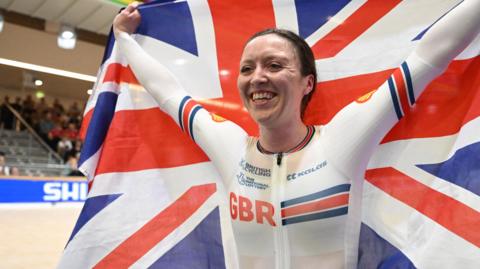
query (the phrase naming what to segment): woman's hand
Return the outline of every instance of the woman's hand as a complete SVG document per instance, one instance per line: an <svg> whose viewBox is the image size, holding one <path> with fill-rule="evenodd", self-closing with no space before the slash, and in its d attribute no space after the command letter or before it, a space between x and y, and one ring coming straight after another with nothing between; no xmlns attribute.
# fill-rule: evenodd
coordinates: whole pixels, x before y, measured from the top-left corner
<svg viewBox="0 0 480 269"><path fill-rule="evenodd" d="M141 20L141 16L138 10L137 11L138 2L134 2L130 4L116 16L113 22L113 30L116 37L122 32L125 32L129 34L133 34L139 25Z"/></svg>

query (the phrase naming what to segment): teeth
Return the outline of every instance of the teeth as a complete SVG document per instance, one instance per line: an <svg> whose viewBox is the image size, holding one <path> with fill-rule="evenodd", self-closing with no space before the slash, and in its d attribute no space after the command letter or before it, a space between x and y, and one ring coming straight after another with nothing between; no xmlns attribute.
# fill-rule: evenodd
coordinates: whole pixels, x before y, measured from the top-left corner
<svg viewBox="0 0 480 269"><path fill-rule="evenodd" d="M264 99L268 100L272 98L273 98L273 93L269 92L255 92L254 94L253 92L252 98L253 100Z"/></svg>

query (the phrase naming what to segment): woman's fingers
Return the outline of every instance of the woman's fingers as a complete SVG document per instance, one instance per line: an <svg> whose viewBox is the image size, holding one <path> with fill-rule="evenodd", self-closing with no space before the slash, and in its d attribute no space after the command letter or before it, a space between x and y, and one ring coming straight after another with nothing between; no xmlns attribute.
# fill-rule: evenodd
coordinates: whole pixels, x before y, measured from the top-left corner
<svg viewBox="0 0 480 269"><path fill-rule="evenodd" d="M128 15L136 11L138 6L138 2L133 2L129 4L124 10Z"/></svg>
<svg viewBox="0 0 480 269"><path fill-rule="evenodd" d="M141 15L137 9L138 5L138 2L133 2L120 12L116 17L113 23L115 35L116 34L120 32L128 32L126 33L132 34L136 29L140 23L141 19Z"/></svg>

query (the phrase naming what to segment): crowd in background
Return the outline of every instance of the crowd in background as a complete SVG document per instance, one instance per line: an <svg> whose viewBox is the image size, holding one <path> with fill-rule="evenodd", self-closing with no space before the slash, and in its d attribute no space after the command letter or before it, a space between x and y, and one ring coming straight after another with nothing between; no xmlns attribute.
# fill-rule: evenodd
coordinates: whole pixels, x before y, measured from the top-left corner
<svg viewBox="0 0 480 269"><path fill-rule="evenodd" d="M72 169L69 175L80 175L76 169L82 144L79 138L79 131L82 118L82 109L77 102L74 102L66 109L58 99L54 99L53 103L48 104L45 98L34 100L30 94L23 99L17 96L12 103L8 95L4 97L4 101L0 108L0 126L5 129L10 130L18 130L26 128L19 124L11 111L7 108L6 104L10 104L22 117L39 135L51 149L58 153L66 164Z"/></svg>
<svg viewBox="0 0 480 269"><path fill-rule="evenodd" d="M0 175L15 176L21 175L20 174L19 169L16 167L11 167L6 164L5 155L5 153L0 151Z"/></svg>

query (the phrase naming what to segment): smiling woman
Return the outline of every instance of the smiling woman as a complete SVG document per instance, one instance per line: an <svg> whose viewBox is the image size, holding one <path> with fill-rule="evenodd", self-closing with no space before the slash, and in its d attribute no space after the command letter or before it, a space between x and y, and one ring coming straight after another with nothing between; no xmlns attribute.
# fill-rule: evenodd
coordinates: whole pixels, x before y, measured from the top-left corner
<svg viewBox="0 0 480 269"><path fill-rule="evenodd" d="M263 148L271 152L286 152L297 145L305 136L308 131L301 118L302 112L302 100L313 91L316 79L316 71L311 72L303 71L302 64L296 44L280 35L280 33L290 33L284 30L267 30L260 33L246 44L240 63L240 74L238 78L238 86L243 103L254 120L260 125L260 143ZM313 55L310 51L310 58L313 59Z"/></svg>
<svg viewBox="0 0 480 269"><path fill-rule="evenodd" d="M305 41L293 33L285 30L269 29L256 34L246 43L240 62L238 89L244 105L261 130L259 137L250 137L240 127L229 121L217 121L188 95L167 68L146 54L131 36L140 23L140 15L135 4L128 7L117 16L114 22L114 30L120 51L126 57L136 76L149 93L154 97L161 109L171 116L205 152L219 171L229 198L231 223L233 228L237 267L245 268L355 268L358 254L358 238L360 223L363 176L368 161L375 147L395 123L405 115L428 83L443 71L448 64L479 32L480 19L476 12L480 7L480 0L465 1L432 27L415 50L384 84L362 101L353 103L343 109L326 126L306 126L302 120L302 113L316 85L316 74L313 56Z"/></svg>

